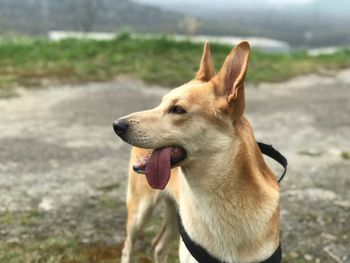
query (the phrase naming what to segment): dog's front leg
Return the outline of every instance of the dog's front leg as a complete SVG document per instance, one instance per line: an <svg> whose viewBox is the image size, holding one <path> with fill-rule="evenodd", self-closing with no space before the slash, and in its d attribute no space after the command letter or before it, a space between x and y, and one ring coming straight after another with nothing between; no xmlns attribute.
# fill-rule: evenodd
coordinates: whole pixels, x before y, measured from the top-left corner
<svg viewBox="0 0 350 263"><path fill-rule="evenodd" d="M122 252L121 263L131 263L134 242L139 232L141 231L142 227L147 219L151 215L154 205L154 196L145 194L146 195L140 195L140 193L132 193L128 192L128 200L127 205L128 209L127 213L126 236ZM128 179L133 178L132 176Z"/></svg>

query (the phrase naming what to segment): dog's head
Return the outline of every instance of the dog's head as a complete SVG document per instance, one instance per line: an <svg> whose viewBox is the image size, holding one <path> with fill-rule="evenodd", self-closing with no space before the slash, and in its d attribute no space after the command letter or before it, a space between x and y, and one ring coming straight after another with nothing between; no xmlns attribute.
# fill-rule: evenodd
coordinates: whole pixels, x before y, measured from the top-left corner
<svg viewBox="0 0 350 263"><path fill-rule="evenodd" d="M198 159L231 146L235 139L235 124L242 116L245 108L244 89L244 81L247 70L250 49L248 42L242 42L233 49L226 59L220 71L216 75L208 43L205 44L199 70L196 75L195 79L171 91L163 97L161 104L153 109L134 113L123 117L114 122L113 126L116 133L127 143L142 148L154 149L153 153L138 164L135 169L144 169L151 186L160 189L165 187L170 175L170 168L178 165L185 166Z"/></svg>

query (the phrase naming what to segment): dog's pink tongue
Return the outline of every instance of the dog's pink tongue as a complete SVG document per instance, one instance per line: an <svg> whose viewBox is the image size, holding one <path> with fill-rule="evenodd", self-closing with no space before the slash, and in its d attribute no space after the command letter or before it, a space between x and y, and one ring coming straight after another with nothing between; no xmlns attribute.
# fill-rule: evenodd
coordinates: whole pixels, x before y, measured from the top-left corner
<svg viewBox="0 0 350 263"><path fill-rule="evenodd" d="M166 186L170 178L171 168L171 147L167 147L159 149L153 151L148 162L147 163L145 171L145 174L148 182L152 188L157 189L163 190Z"/></svg>

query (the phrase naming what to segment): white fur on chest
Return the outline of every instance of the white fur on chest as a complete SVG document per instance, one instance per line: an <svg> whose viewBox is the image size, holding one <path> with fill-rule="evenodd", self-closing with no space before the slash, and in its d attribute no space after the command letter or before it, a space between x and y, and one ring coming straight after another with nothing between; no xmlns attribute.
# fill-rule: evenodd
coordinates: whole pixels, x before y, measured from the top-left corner
<svg viewBox="0 0 350 263"><path fill-rule="evenodd" d="M180 196L180 212L184 226L190 237L209 251L213 255L227 262L251 262L251 258L263 258L272 254L275 248L275 244L270 242L267 243L250 253L249 257L242 257L239 250L242 245L252 243L253 245L255 238L265 231L266 223L277 206L274 205L270 208L260 211L249 211L245 211L244 203L237 202L237 200L225 200L225 194L219 192L211 192L202 193L193 191L184 179L182 186L182 192Z"/></svg>
<svg viewBox="0 0 350 263"><path fill-rule="evenodd" d="M206 248L210 248L209 252L215 255L220 255L220 258L237 258L237 253L235 247L231 245L232 241L239 239L239 233L230 233L233 229L223 217L227 213L223 213L220 208L211 206L203 196L202 200L198 200L186 194L185 198L181 198L185 196L181 194L180 200L180 211L183 223L188 233L192 239ZM230 219L234 221L234 218Z"/></svg>

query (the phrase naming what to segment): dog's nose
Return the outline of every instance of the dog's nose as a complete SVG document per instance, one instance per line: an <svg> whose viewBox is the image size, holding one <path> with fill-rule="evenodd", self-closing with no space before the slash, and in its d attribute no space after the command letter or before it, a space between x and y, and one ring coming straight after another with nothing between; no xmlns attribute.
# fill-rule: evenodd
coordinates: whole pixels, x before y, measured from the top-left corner
<svg viewBox="0 0 350 263"><path fill-rule="evenodd" d="M113 128L117 135L121 136L122 135L125 133L129 125L127 121L125 120L117 120L113 122Z"/></svg>

